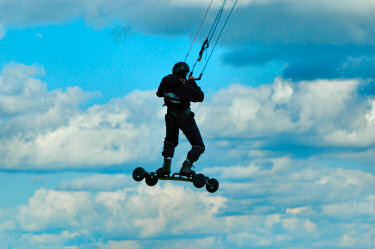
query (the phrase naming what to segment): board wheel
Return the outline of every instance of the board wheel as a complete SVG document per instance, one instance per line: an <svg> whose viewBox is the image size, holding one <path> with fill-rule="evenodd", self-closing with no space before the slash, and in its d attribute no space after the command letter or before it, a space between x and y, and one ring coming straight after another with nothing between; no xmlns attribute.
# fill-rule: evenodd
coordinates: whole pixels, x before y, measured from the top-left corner
<svg viewBox="0 0 375 249"><path fill-rule="evenodd" d="M219 187L219 183L216 179L212 178L208 180L206 184L206 190L211 193L213 193L217 191Z"/></svg>
<svg viewBox="0 0 375 249"><path fill-rule="evenodd" d="M139 167L135 169L134 170L132 174L133 179L136 181L142 181L145 177L146 172L145 171L143 168Z"/></svg>
<svg viewBox="0 0 375 249"><path fill-rule="evenodd" d="M206 183L206 177L202 174L198 174L194 176L193 177L193 184L196 188L200 188L204 187L204 186Z"/></svg>
<svg viewBox="0 0 375 249"><path fill-rule="evenodd" d="M155 175L151 175L147 174L145 180L146 184L149 186L153 186L157 184L158 180L158 179Z"/></svg>

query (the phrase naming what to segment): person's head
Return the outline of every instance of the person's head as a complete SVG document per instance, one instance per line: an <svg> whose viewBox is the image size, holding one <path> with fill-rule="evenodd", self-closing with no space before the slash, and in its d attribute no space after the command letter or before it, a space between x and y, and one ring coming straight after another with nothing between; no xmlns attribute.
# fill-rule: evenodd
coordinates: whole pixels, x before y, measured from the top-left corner
<svg viewBox="0 0 375 249"><path fill-rule="evenodd" d="M183 62L179 62L174 65L172 70L172 74L175 75L180 78L186 78L188 73L190 72L190 69L187 63Z"/></svg>

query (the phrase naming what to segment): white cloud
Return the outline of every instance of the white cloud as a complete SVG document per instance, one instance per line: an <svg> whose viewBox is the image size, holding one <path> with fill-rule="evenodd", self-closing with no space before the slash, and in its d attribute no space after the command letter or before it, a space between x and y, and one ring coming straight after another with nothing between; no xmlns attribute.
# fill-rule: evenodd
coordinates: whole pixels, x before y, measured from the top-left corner
<svg viewBox="0 0 375 249"><path fill-rule="evenodd" d="M327 210L331 210L329 205L334 204L333 209L337 204L348 203L355 206L357 202L364 206L368 205L368 207L372 205L373 199L369 198L375 185L375 177L373 174L364 172L360 170L336 168L336 169L325 167L318 163L314 163L308 160L297 161L286 158L278 159L264 159L253 162L248 166L237 166L215 167L205 169L205 173L220 180L220 192L227 196L234 198L256 198L261 196L280 208L285 208L285 215L295 215L303 217L310 215L315 215L315 211L314 205L318 203L328 205ZM347 209L352 214L347 216L349 220L354 217L353 209ZM243 210L244 207L238 206L235 210ZM370 208L366 214L368 215L372 212ZM306 206L308 202L313 206ZM329 213L335 216L334 211ZM327 211L325 214L329 215Z"/></svg>
<svg viewBox="0 0 375 249"><path fill-rule="evenodd" d="M235 246L240 247L252 246L253 247L262 247L269 246L275 243L281 243L289 241L292 238L289 236L282 236L266 237L260 236L256 234L246 233L236 233L238 234L233 234L228 236L229 241L233 242Z"/></svg>
<svg viewBox="0 0 375 249"><path fill-rule="evenodd" d="M76 233L69 233L68 231L64 231L59 234L42 234L38 235L32 234L27 234L21 237L22 243L27 244L31 247L36 248L51 248L49 249L57 248L55 249L62 248L67 249L70 247L64 247L64 242L67 241L72 240L78 236L78 234Z"/></svg>
<svg viewBox="0 0 375 249"><path fill-rule="evenodd" d="M273 101L278 104L288 103L292 97L293 95L293 90L291 86L285 82L284 82L279 78L278 78L275 80L273 92L271 97L272 101Z"/></svg>
<svg viewBox="0 0 375 249"><path fill-rule="evenodd" d="M320 146L324 145L365 147L374 145L373 135L375 128L372 116L374 106L357 94L358 80L324 80L293 82L276 79L273 85L263 85L257 88L248 87L240 85L232 85L220 91L214 95L212 101L199 106L198 110L197 119L205 133L210 137L216 137L258 138L273 137L273 141L280 139L285 142L285 137L278 138L273 136L287 133L293 143L300 142L305 145ZM210 125L215 122L215 126Z"/></svg>
<svg viewBox="0 0 375 249"><path fill-rule="evenodd" d="M110 191L118 189L124 188L129 185L132 180L130 177L122 174L112 175L105 175L97 174L86 178L76 178L62 181L59 185L59 189L63 190L76 191L88 190L93 191L93 190Z"/></svg>
<svg viewBox="0 0 375 249"><path fill-rule="evenodd" d="M309 209L309 207L299 207L297 208L287 208L286 211L287 215L289 213L294 214L298 214Z"/></svg>
<svg viewBox="0 0 375 249"><path fill-rule="evenodd" d="M103 105L95 105L85 110L80 108L80 104L94 95L75 87L62 90L48 91L45 83L36 76L44 73L43 68L36 66L27 66L20 64L11 64L4 67L0 80L0 128L1 134L0 161L3 168L14 169L55 169L105 167L110 165L134 162L151 162L156 160L161 153L164 128L162 101L156 97L154 91L135 91L122 98L114 99ZM246 158L268 156L264 148L270 144L283 143L299 146L358 147L370 150L374 144L373 138L375 129L374 115L375 105L371 96L366 99L357 94L358 80L325 80L293 82L277 78L273 84L265 85L256 88L240 85L232 85L211 95L208 101L195 107L197 121L205 140L209 142L213 152L225 149L226 153L234 158L240 156Z"/></svg>
<svg viewBox="0 0 375 249"><path fill-rule="evenodd" d="M134 249L140 249L145 248L141 246L139 242L135 241L110 241L106 244L104 244L100 245L100 248L103 249L121 249L125 248Z"/></svg>
<svg viewBox="0 0 375 249"><path fill-rule="evenodd" d="M255 88L238 85L233 85L210 96L208 101L197 107L196 117L203 134L212 138L210 150L215 150L219 147L231 148L235 156L242 150L257 156L256 160L238 159L227 167L204 168L203 172L220 180L220 190L213 195L189 186L185 188L171 183L160 183L153 188L133 182L129 175L97 175L60 182L57 190L43 188L36 191L28 201L14 210L0 210L0 230L11 237L0 240L6 247L25 248L58 248L79 246L79 248L115 248L127 246L137 248L167 248L164 237L172 238L175 248L183 248L185 244L207 248L257 247L296 244L303 240L312 248L321 246L332 247L338 244L350 246L360 245L364 248L371 248L375 232L371 227L375 200L373 193L375 179L374 174L355 169L330 168L310 159L294 160L286 156L269 158L269 153L263 149L270 137L275 142L286 134L296 140L298 145L337 146L337 141L326 137L340 130L361 132L370 136L373 125L374 101L371 97L363 98L357 94L358 80L324 80L304 82L294 82L276 79L274 83ZM42 68L11 64L5 68L0 79L0 95L5 98L10 96L15 99L15 106L1 105L1 137L0 158L7 167L34 169L37 163L39 168L87 167L143 160L153 160L159 154L163 135L163 110L153 91L137 91L103 105L95 105L83 111L78 104L91 95L76 88L47 92L45 84L34 75L43 72ZM348 146L357 145L371 151L372 142L359 143L359 138ZM358 156L371 159L371 154L354 153ZM21 99L29 103L17 105Z"/></svg>
<svg viewBox="0 0 375 249"><path fill-rule="evenodd" d="M322 246L326 248L342 243L353 247L370 248L375 232L372 226L375 207L373 191L375 184L375 175L358 170L335 169L307 160L298 161L286 158L281 158L263 162L259 160L246 166L239 165L226 168L215 168L211 170L219 179L221 186L217 193L211 194L188 185L166 182L160 182L152 188L143 183L135 183L129 176L98 174L88 177L64 181L58 186L65 186L65 191L60 191L42 188L36 191L28 202L12 210L0 210L0 230L15 239L5 241L5 245L17 248L61 248L68 245L83 248L120 248L126 246L130 248L167 248L172 245L176 248L182 248L186 245L203 248L228 248L250 246L257 247L278 245L282 248L298 247L303 240L305 246L311 248ZM22 238L14 232L21 231ZM121 180L128 186L121 187Z"/></svg>
<svg viewBox="0 0 375 249"><path fill-rule="evenodd" d="M53 229L68 229L76 236L83 236L87 233L91 234L99 233L106 238L124 236L130 236L136 238L146 238L156 236L162 236L167 231L173 235L179 235L187 233L195 234L195 231L210 231L210 227L216 225L215 216L224 205L226 198L215 196L210 196L206 192L200 193L167 184L162 188L158 186L151 189L145 185L136 189L126 189L113 192L101 192L94 194L87 192L72 192L41 189L35 192L34 196L30 198L27 204L18 207L14 217L18 228L24 231L37 232ZM39 239L54 239L47 236Z"/></svg>
<svg viewBox="0 0 375 249"><path fill-rule="evenodd" d="M12 63L5 66L0 77L0 115L3 117L11 116L10 122L5 127L10 130L12 129L16 130L19 128L26 129L47 129L47 131L52 127L64 124L67 118L76 113L79 109L79 104L88 98L93 96L93 94L85 93L77 87L67 88L65 92L58 90L48 92L46 84L35 76L44 75L44 69L38 66L28 66L21 64L16 64ZM24 122L27 117L28 122Z"/></svg>
<svg viewBox="0 0 375 249"><path fill-rule="evenodd" d="M213 174L215 175L220 174L221 177L228 179L240 179L242 178L247 179L255 177L259 174L260 168L260 167L253 164L251 164L251 165L243 167L244 166L237 166L221 168L217 167L206 169L207 174Z"/></svg>
<svg viewBox="0 0 375 249"><path fill-rule="evenodd" d="M344 81L336 80L316 80L318 81L301 82L301 90L295 97L295 102L293 108L296 108L299 116L299 126L301 130L310 129L314 126L318 126L319 130L324 131L325 129L332 130L336 124L334 120L343 115L343 112L347 110L349 102L352 98L351 94L355 94L354 91L358 85L357 80L342 80Z"/></svg>
<svg viewBox="0 0 375 249"><path fill-rule="evenodd" d="M162 131L162 124L161 103L152 91L144 92L136 91L121 99L113 100L104 106L94 106L84 111L78 106L94 94L84 92L77 87L69 88L65 91L57 90L48 92L45 84L34 76L43 70L35 66L27 66L20 64L10 64L4 68L0 81L0 130L2 134L1 140L0 157L3 167L18 168L20 164L25 169L36 165L46 168L55 168L89 165L101 165L116 164L137 159L155 157L161 146L157 147L154 142ZM149 119L155 121L150 123Z"/></svg>
<svg viewBox="0 0 375 249"><path fill-rule="evenodd" d="M370 217L375 215L375 201L369 197L364 200L360 202L354 202L350 201L346 202L325 205L321 208L323 213L333 217L344 219L353 219L353 217L361 217L365 216Z"/></svg>
<svg viewBox="0 0 375 249"><path fill-rule="evenodd" d="M301 228L302 229L308 232L315 232L317 228L317 225L312 222L308 219L289 218L287 218L282 221L282 225L286 230L294 232L301 232Z"/></svg>
<svg viewBox="0 0 375 249"><path fill-rule="evenodd" d="M92 210L93 204L90 194L85 192L72 192L56 191L44 189L40 189L35 194L28 202L28 204L18 207L17 218L21 228L26 231L38 231L45 230L49 228L56 228L58 229L78 226L82 219L89 217L92 219L97 218L97 214Z"/></svg>
<svg viewBox="0 0 375 249"><path fill-rule="evenodd" d="M157 135L161 130L161 122L146 123L138 121L136 116L141 113L151 119L154 117L154 121L161 121L157 115L159 106L153 92L135 92L123 99L114 101L107 105L90 107L86 112L77 115L69 120L67 125L59 127L55 130L49 133L40 135L21 153L26 154L30 153L38 165L49 165L53 164L66 165L101 165L118 164L123 162L154 157L159 148L153 146L156 139L151 134L156 131ZM143 104L150 100L150 110L138 111L137 103L130 100L134 96L142 99ZM156 103L152 107L152 102ZM154 114L151 110L155 110Z"/></svg>
<svg viewBox="0 0 375 249"><path fill-rule="evenodd" d="M170 243L165 243L167 244L163 246L160 248L165 249L172 248L181 249L185 249L203 248L201 249L208 248L206 249L213 248L222 248L219 241L217 241L215 237L205 237L207 238L197 239L187 239L183 240L173 241Z"/></svg>
<svg viewBox="0 0 375 249"><path fill-rule="evenodd" d="M208 249L213 247L219 249L224 248L221 243L217 238L213 237L204 237L206 238L178 239L174 239L162 240L156 239L147 241L145 240L124 240L116 241L112 240L105 243L102 242L93 244L87 247L88 248L94 248L105 249L124 249L122 248L131 249L158 248L163 249L173 248L180 249L206 248ZM85 246L82 248L87 248Z"/></svg>
<svg viewBox="0 0 375 249"><path fill-rule="evenodd" d="M373 100L369 102L371 102L371 109L369 110L363 115L366 121L362 128L359 130L350 131L341 129L334 131L326 136L325 139L326 140L333 144L342 145L350 144L355 145L360 147L363 146L373 145L374 141L373 139L375 136L375 101Z"/></svg>
<svg viewBox="0 0 375 249"><path fill-rule="evenodd" d="M258 136L266 133L270 135L276 133L291 130L295 127L289 115L283 109L277 108L277 104L270 99L273 91L272 87L264 85L258 88L253 88L240 85L231 85L228 89L221 90L213 96L212 101L203 105L199 106L197 113L197 121L202 124L203 129L212 137L245 137L249 138ZM209 125L215 123L215 126Z"/></svg>
<svg viewBox="0 0 375 249"><path fill-rule="evenodd" d="M362 234L361 231L355 230L353 230L349 232L342 235L339 239L337 244L341 247L348 247L365 248L369 248L373 246L375 241L374 236L374 230L370 233L366 233Z"/></svg>

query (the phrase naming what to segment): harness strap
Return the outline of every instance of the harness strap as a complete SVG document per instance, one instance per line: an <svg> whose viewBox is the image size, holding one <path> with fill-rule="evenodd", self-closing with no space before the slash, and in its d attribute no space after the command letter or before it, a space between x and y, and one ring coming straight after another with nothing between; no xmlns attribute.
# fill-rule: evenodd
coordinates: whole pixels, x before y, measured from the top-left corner
<svg viewBox="0 0 375 249"><path fill-rule="evenodd" d="M175 111L170 109L171 108L168 108L167 113L171 115L176 117L182 114L190 114L191 112L191 110L189 106L187 109L179 111Z"/></svg>

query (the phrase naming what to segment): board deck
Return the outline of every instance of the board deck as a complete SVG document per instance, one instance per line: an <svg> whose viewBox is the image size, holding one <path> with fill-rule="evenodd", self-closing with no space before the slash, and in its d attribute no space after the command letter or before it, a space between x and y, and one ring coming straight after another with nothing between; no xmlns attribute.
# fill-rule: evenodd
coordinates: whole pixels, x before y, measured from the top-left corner
<svg viewBox="0 0 375 249"><path fill-rule="evenodd" d="M155 176L160 180L169 180L180 181L193 182L192 177L181 176L180 174L176 173L175 172L172 176L168 175L170 176L162 176L155 174L157 173L151 172L153 173L149 173Z"/></svg>
<svg viewBox="0 0 375 249"><path fill-rule="evenodd" d="M146 184L151 187L157 184L158 180L168 180L177 181L192 182L196 188L201 188L205 186L208 192L213 193L217 191L219 187L219 183L216 179L207 177L201 173L192 175L188 177L180 174L181 173L175 173L171 175L161 176L154 172L149 173L144 169L140 167L134 169L132 175L133 179L138 182L145 180Z"/></svg>

